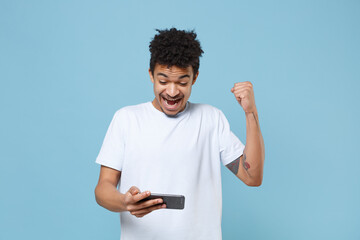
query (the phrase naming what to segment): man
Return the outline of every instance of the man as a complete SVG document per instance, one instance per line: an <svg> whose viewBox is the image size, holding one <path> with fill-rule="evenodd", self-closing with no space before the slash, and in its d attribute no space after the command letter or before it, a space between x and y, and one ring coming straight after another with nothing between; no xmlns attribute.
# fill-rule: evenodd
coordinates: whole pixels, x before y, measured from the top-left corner
<svg viewBox="0 0 360 240"><path fill-rule="evenodd" d="M209 105L188 102L192 87L199 74L199 58L203 52L194 32L181 31L173 28L169 30L159 30L150 44L151 57L149 75L154 87L155 98L150 102L122 108L116 112L107 132L103 144L96 162L101 164L100 177L94 193L98 204L111 211L120 212L121 230L121 240L138 239L221 239L221 224L222 202L220 161L248 186L259 186L262 181L264 158L264 145L259 125L252 84L248 82L236 83L231 91L245 112L246 120L246 148L231 131L227 119L221 111ZM140 201L150 195L150 191L157 193L185 195L185 208L181 210L165 209L162 199Z"/></svg>

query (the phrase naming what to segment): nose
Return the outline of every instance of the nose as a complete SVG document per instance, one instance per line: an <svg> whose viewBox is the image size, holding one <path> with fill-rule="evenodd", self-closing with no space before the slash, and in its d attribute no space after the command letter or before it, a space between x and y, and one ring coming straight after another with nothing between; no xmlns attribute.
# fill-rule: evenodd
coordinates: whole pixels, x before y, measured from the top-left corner
<svg viewBox="0 0 360 240"><path fill-rule="evenodd" d="M179 90L176 85L176 84L173 83L169 85L167 89L167 93L170 97L174 97L178 95L179 94Z"/></svg>

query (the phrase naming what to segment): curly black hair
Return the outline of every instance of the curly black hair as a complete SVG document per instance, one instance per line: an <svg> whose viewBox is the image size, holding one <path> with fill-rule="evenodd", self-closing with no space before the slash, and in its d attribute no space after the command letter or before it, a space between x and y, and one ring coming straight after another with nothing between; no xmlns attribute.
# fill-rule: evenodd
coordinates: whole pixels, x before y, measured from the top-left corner
<svg viewBox="0 0 360 240"><path fill-rule="evenodd" d="M156 63L163 65L167 65L168 67L175 66L182 68L185 68L189 66L192 66L195 75L198 71L200 63L199 59L203 52L200 45L200 42L196 39L197 35L194 30L190 31L178 30L176 28L172 28L169 30L167 29L163 30L155 29L159 32L154 37L150 43L149 48L151 54L150 65L150 69L153 75Z"/></svg>

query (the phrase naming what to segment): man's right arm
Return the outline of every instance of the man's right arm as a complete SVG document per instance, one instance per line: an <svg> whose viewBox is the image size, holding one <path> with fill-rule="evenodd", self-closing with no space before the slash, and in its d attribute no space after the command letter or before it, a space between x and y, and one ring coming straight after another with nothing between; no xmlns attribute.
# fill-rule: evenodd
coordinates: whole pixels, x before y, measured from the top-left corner
<svg viewBox="0 0 360 240"><path fill-rule="evenodd" d="M121 172L114 169L103 166L101 166L98 184L95 189L95 197L98 204L103 207L111 211L116 212L121 212L126 210L124 204L124 196L117 189L117 185L119 181L121 176Z"/></svg>
<svg viewBox="0 0 360 240"><path fill-rule="evenodd" d="M147 191L140 193L140 191L137 187L133 186L124 194L120 193L117 188L117 185L119 181L121 176L121 172L114 169L103 166L101 166L99 180L97 185L95 189L95 197L98 204L103 207L109 210L114 212L118 212L129 211L133 215L137 217L142 217L151 212L158 209L164 208L167 206L164 204L160 204L164 201L161 199L157 199L144 201L140 201L151 195L149 191Z"/></svg>

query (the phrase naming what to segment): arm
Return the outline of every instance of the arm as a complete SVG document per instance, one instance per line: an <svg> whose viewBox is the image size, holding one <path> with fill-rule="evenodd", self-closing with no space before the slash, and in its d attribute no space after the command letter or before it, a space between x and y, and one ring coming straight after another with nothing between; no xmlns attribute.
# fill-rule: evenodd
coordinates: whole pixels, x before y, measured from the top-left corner
<svg viewBox="0 0 360 240"><path fill-rule="evenodd" d="M123 194L120 193L117 189L117 185L119 181L121 176L121 172L111 168L101 166L99 180L97 185L95 189L95 197L98 204L103 207L111 211L116 212L121 212L126 210L125 205L123 202L124 198Z"/></svg>
<svg viewBox="0 0 360 240"><path fill-rule="evenodd" d="M245 112L246 120L246 144L244 154L226 166L236 175L236 176L249 186L260 186L262 182L263 176L263 170L265 155L264 141L262 136L258 119L258 115L257 110L255 104L254 96L252 84L249 82L245 82L243 83L236 83L232 90L231 90L234 94L239 103L243 108Z"/></svg>
<svg viewBox="0 0 360 240"><path fill-rule="evenodd" d="M117 185L119 181L121 176L121 172L114 169L103 166L101 166L99 180L97 185L95 189L95 197L98 204L103 207L111 211L116 212L130 211L131 214L137 217L142 217L156 209L160 209L166 207L166 205L162 204L162 199L157 199L139 202L143 199L149 196L151 192L147 191L140 193L140 191L137 187L133 186L124 194L120 193L117 189Z"/></svg>

